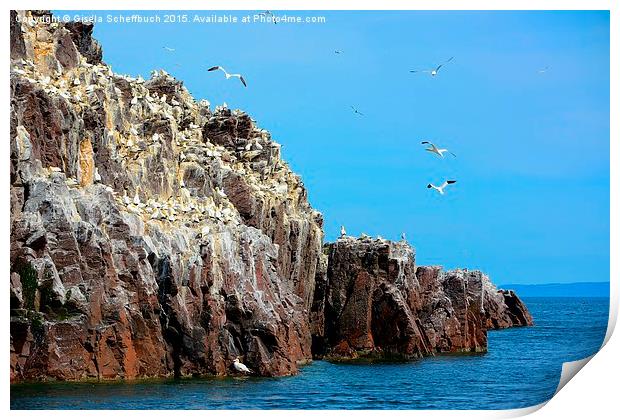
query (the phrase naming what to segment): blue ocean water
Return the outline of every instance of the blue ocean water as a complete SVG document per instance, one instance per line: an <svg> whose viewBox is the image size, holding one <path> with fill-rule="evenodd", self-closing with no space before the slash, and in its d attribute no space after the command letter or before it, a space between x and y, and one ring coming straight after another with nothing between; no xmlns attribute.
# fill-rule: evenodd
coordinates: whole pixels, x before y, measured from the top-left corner
<svg viewBox="0 0 620 420"><path fill-rule="evenodd" d="M295 377L275 378L155 380L133 382L32 384L11 386L11 409L506 409L533 406L551 398L558 384L562 363L587 357L598 350L606 333L609 304L608 298L525 298L525 302L534 318L536 326L489 332L489 352L483 355L441 356L407 363L389 364L335 364L316 360Z"/></svg>

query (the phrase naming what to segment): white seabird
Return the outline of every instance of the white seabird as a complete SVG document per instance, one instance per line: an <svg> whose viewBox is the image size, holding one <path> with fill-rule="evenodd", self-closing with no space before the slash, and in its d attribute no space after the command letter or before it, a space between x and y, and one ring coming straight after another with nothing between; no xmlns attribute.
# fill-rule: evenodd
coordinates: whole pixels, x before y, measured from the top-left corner
<svg viewBox="0 0 620 420"><path fill-rule="evenodd" d="M444 194L444 190L447 186L457 182L454 180L447 180L440 186L436 186L432 184L428 183L427 188L431 189L431 188L436 190L442 195Z"/></svg>
<svg viewBox="0 0 620 420"><path fill-rule="evenodd" d="M252 373L252 371L244 364L240 362L238 357L233 360L233 365L236 371L247 374Z"/></svg>
<svg viewBox="0 0 620 420"><path fill-rule="evenodd" d="M422 141L421 144L426 144L430 146L424 150L429 152L434 153L443 158L443 154L447 152L456 157L456 155L448 150L449 149L442 148L444 149L439 149L436 145L427 141Z"/></svg>
<svg viewBox="0 0 620 420"><path fill-rule="evenodd" d="M173 48L169 48L171 47L164 46L163 49L170 52L174 52L176 50Z"/></svg>
<svg viewBox="0 0 620 420"><path fill-rule="evenodd" d="M266 11L261 12L257 15L262 16L263 16L266 18L269 16L271 16L272 21L275 25L276 23L275 16L273 12L268 10Z"/></svg>
<svg viewBox="0 0 620 420"><path fill-rule="evenodd" d="M245 80L241 74L231 74L226 71L223 67L219 66L214 66L208 69L209 72L213 71L220 70L225 74L226 79L230 79L231 77L235 77L239 78L239 79L246 88L247 86L246 82Z"/></svg>
<svg viewBox="0 0 620 420"><path fill-rule="evenodd" d="M542 69L538 70L538 73L541 74L545 73L549 70L549 66L546 66Z"/></svg>
<svg viewBox="0 0 620 420"><path fill-rule="evenodd" d="M342 227L341 225L340 232L341 237L347 236L346 235L346 231L343 225Z"/></svg>
<svg viewBox="0 0 620 420"><path fill-rule="evenodd" d="M420 70L412 70L409 72L416 73L420 73L418 72L425 73L430 73L431 76L436 76L441 67L451 61L454 57L450 57L448 60L443 63L432 69Z"/></svg>

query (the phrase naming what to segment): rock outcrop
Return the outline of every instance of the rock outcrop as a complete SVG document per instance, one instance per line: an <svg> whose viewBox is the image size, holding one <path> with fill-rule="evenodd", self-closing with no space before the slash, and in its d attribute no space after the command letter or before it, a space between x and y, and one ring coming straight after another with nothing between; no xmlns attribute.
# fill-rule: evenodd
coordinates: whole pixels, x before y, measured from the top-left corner
<svg viewBox="0 0 620 420"><path fill-rule="evenodd" d="M55 21L47 11L11 12L10 206L11 210L10 291L11 381L42 380L124 379L178 375L230 375L232 360L237 356L261 376L291 375L314 355L344 358L363 356L420 357L440 352L485 350L487 329L532 324L524 304L511 291L497 291L481 272L443 272L436 267L416 267L414 250L405 242L347 238L323 247L322 215L310 206L304 184L281 158L279 145L245 113L195 100L180 81L163 71L154 71L148 80L116 74L102 61L102 48L92 37L92 24Z"/></svg>
<svg viewBox="0 0 620 420"><path fill-rule="evenodd" d="M313 309L315 323L324 322L322 329L316 326L312 329L315 356L325 356L332 359L373 358L414 358L446 352L482 352L487 350L487 329L532 325L532 319L524 305L512 291L497 291L486 275L479 271L457 270L445 272L439 267L415 267L415 252L405 241L393 242L381 239L344 237L328 246L329 254L326 275L318 278Z"/></svg>
<svg viewBox="0 0 620 420"><path fill-rule="evenodd" d="M280 145L243 113L220 107L213 112L205 101L196 103L182 83L164 72L154 72L149 80L118 75L101 62L101 49L92 38L92 25L50 22L47 12L19 12L11 14L11 375L15 380L32 379L136 378L153 376L230 373L230 363L237 355L261 375L295 374L298 365L311 359L311 340L308 316L322 242L322 216L310 207L303 183L280 158Z"/></svg>

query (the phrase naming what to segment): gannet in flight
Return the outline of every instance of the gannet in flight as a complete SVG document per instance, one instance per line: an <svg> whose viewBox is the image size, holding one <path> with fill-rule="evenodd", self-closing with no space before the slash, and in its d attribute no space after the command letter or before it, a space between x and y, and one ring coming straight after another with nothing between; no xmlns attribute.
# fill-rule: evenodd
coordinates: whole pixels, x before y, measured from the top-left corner
<svg viewBox="0 0 620 420"><path fill-rule="evenodd" d="M358 111L355 107L351 106L351 108L354 112L355 114L359 114L360 116L364 116L364 114Z"/></svg>
<svg viewBox="0 0 620 420"><path fill-rule="evenodd" d="M233 365L236 371L239 371L237 372L248 374L252 373L252 371L244 364L240 362L238 357L233 360Z"/></svg>
<svg viewBox="0 0 620 420"><path fill-rule="evenodd" d="M542 69L538 70L538 73L541 74L545 73L549 70L549 66L546 66Z"/></svg>
<svg viewBox="0 0 620 420"><path fill-rule="evenodd" d="M257 15L261 16L265 16L263 17L271 16L272 20L273 23L276 24L275 16L274 13L268 10L263 12L262 12Z"/></svg>
<svg viewBox="0 0 620 420"><path fill-rule="evenodd" d="M340 54L344 51L339 50L335 50L334 53L336 54Z"/></svg>
<svg viewBox="0 0 620 420"><path fill-rule="evenodd" d="M434 69L420 70L411 70L410 72L414 73L421 72L426 73L430 73L431 76L435 76L437 75L440 68L452 60L455 57L451 57L445 62L439 65L435 68Z"/></svg>
<svg viewBox="0 0 620 420"><path fill-rule="evenodd" d="M427 188L431 189L430 188L437 190L442 196L444 193L444 189L450 184L456 183L456 181L454 180L447 180L440 186L436 186L432 184L428 184L427 187Z"/></svg>
<svg viewBox="0 0 620 420"><path fill-rule="evenodd" d="M342 237L346 236L346 231L344 227L345 226L341 226L340 231L341 237Z"/></svg>
<svg viewBox="0 0 620 420"><path fill-rule="evenodd" d="M173 48L169 48L171 47L164 46L163 49L165 49L165 50L170 52L174 52L176 50Z"/></svg>
<svg viewBox="0 0 620 420"><path fill-rule="evenodd" d="M229 74L223 67L219 66L214 66L208 69L209 72L213 71L220 70L225 74L226 79L230 79L231 77L235 77L239 78L239 79L246 88L247 86L246 82L241 74Z"/></svg>
<svg viewBox="0 0 620 420"><path fill-rule="evenodd" d="M451 154L455 157L456 157L456 155L448 150L449 149L440 149L435 145L434 144L427 141L422 141L421 144L426 144L430 146L424 150L429 152L434 153L443 158L443 154L447 152Z"/></svg>

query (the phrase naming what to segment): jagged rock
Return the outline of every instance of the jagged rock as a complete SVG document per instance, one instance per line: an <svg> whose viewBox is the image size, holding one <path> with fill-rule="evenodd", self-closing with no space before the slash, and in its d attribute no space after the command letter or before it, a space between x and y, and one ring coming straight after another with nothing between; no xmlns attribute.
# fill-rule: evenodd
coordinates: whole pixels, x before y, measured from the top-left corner
<svg viewBox="0 0 620 420"><path fill-rule="evenodd" d="M513 294L497 290L481 271L456 270L445 272L439 267L415 267L415 252L405 241L395 242L364 237L358 239L346 236L327 246L329 255L326 273L319 271L311 314L314 324L312 328L314 357L326 356L330 358L343 359L362 357L413 358L445 352L484 352L487 348L487 329L531 324L531 317L522 302Z"/></svg>
<svg viewBox="0 0 620 420"><path fill-rule="evenodd" d="M325 340L328 356L336 358L353 358L361 356L378 357L402 356L407 357L420 357L431 352L426 339L413 311L418 300L419 285L415 276L414 267L415 263L413 250L405 243L393 243L383 240L375 240L371 241L349 237L344 237L329 246L329 256L327 272L327 281L325 297Z"/></svg>
<svg viewBox="0 0 620 420"><path fill-rule="evenodd" d="M10 54L11 60L24 59L26 56L26 48L23 37L21 28L21 24L18 19L18 13L14 10L10 10Z"/></svg>
<svg viewBox="0 0 620 420"><path fill-rule="evenodd" d="M101 63L102 57L102 49L98 42L92 38L94 26L92 23L82 22L65 22L65 27L70 31L73 43L82 56L86 59L88 63L95 65Z"/></svg>
<svg viewBox="0 0 620 420"><path fill-rule="evenodd" d="M482 274L478 271L470 272L466 270L459 270L443 272L440 267L417 267L416 274L420 282L424 285L420 318L432 346L437 352L480 352L486 350L487 344L485 321L483 310L484 290Z"/></svg>
<svg viewBox="0 0 620 420"><path fill-rule="evenodd" d="M497 291L503 296L506 306L505 310L511 321L502 325L494 328L504 328L516 326L529 326L533 325L533 319L526 306L516 294L513 290L501 290Z"/></svg>

